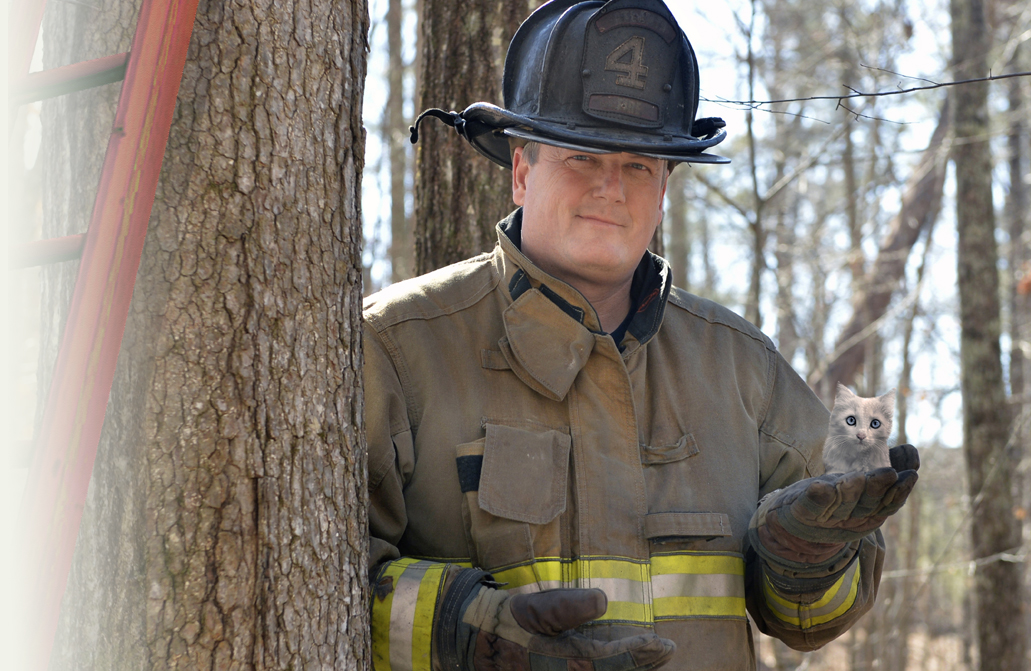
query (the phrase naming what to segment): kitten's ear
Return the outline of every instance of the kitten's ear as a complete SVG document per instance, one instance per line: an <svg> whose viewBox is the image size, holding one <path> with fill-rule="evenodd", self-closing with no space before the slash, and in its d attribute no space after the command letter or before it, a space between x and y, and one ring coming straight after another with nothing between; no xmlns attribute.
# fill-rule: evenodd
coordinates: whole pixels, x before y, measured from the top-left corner
<svg viewBox="0 0 1031 671"><path fill-rule="evenodd" d="M854 392L842 383L838 382L837 385L837 395L847 398L857 396Z"/></svg>
<svg viewBox="0 0 1031 671"><path fill-rule="evenodd" d="M894 388L877 398L882 404L888 417L893 417L896 398L896 389Z"/></svg>

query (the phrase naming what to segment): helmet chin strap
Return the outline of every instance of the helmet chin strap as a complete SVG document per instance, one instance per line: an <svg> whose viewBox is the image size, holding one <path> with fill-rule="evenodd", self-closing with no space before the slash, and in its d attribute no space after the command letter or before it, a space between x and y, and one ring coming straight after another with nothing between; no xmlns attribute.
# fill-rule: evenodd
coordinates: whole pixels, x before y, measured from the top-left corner
<svg viewBox="0 0 1031 671"><path fill-rule="evenodd" d="M456 129L459 134L467 139L465 132L466 121L459 112L452 111L450 112L437 108L432 108L426 110L419 115L413 126L409 128L411 135L410 140L412 144L418 143L418 129L421 122L428 116L436 118L447 125Z"/></svg>

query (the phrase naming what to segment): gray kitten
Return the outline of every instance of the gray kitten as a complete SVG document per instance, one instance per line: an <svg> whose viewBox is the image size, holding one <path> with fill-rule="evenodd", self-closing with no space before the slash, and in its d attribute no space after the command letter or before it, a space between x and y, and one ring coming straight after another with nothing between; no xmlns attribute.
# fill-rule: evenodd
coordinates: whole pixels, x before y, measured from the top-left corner
<svg viewBox="0 0 1031 671"><path fill-rule="evenodd" d="M867 471L890 466L889 451L887 440L892 430L896 389L874 398L860 397L839 382L837 392L829 423L829 430L822 454L826 473L843 473L851 471Z"/></svg>

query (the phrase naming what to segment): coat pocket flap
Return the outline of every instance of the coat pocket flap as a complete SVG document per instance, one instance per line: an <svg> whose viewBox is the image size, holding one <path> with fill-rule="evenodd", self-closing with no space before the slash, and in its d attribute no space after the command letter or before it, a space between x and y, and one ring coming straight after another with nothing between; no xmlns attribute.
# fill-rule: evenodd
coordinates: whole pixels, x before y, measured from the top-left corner
<svg viewBox="0 0 1031 671"><path fill-rule="evenodd" d="M663 464L682 460L695 455L699 453L699 448L692 435L688 433L683 436L674 444L657 446L641 445L641 458L643 464Z"/></svg>
<svg viewBox="0 0 1031 671"><path fill-rule="evenodd" d="M478 496L479 507L486 512L499 517L532 524L547 524L566 508L566 492L571 439L569 435L555 430L534 431L499 425L487 424Z"/></svg>
<svg viewBox="0 0 1031 671"><path fill-rule="evenodd" d="M719 513L678 512L649 513L645 518L645 534L648 539L653 539L677 537L702 537L709 538L731 536L732 532L729 515Z"/></svg>

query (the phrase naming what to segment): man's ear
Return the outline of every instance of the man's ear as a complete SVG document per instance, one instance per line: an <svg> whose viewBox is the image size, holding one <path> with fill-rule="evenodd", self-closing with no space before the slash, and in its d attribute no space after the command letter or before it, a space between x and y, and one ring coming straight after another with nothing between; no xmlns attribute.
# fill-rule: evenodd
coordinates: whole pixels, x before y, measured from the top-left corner
<svg viewBox="0 0 1031 671"><path fill-rule="evenodd" d="M512 157L512 198L515 205L522 206L525 201L526 185L527 177L530 167L529 162L524 159L523 155L524 147L516 147L513 152Z"/></svg>

